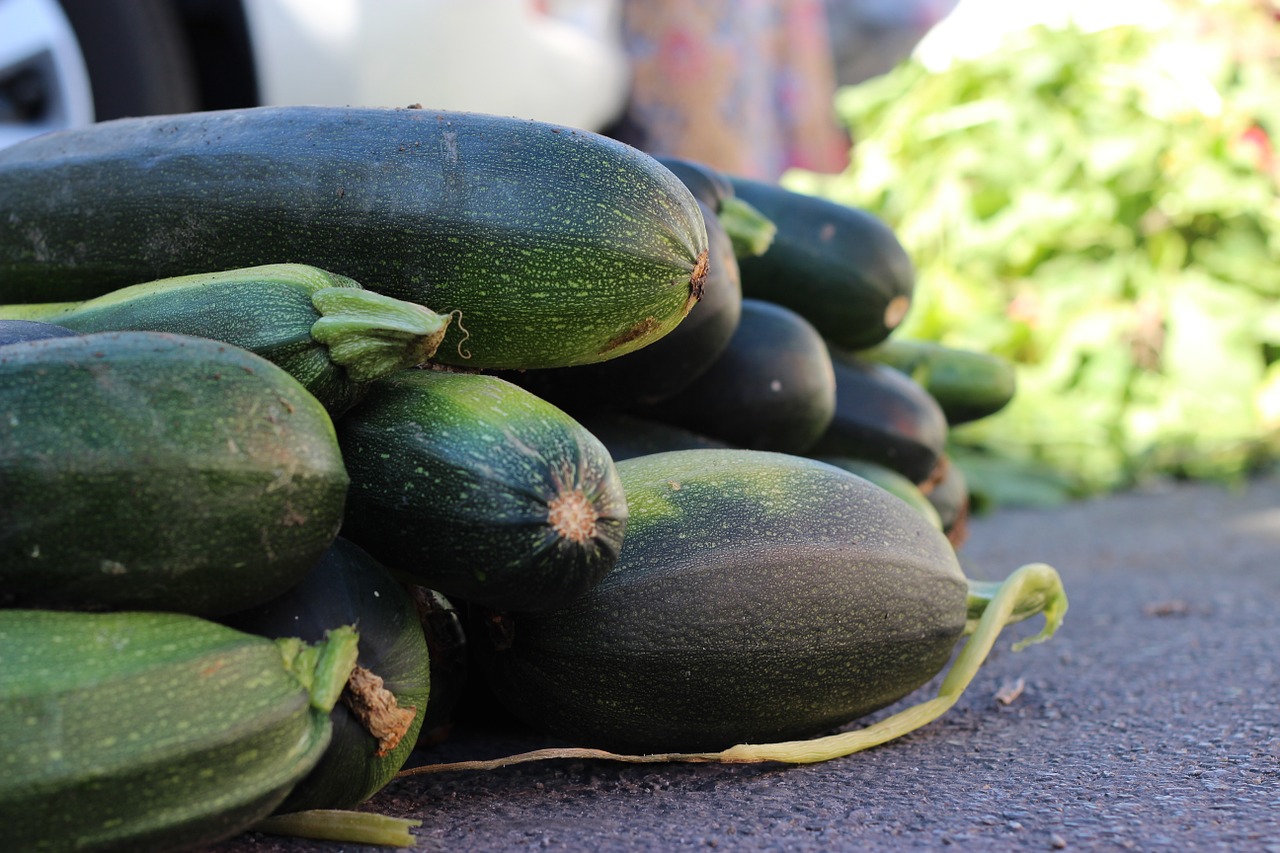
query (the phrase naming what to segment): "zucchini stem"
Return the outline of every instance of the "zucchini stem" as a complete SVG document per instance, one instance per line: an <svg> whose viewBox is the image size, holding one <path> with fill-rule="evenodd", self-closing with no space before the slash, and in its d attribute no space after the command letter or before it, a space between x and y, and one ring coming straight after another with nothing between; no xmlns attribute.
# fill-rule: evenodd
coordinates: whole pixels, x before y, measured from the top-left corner
<svg viewBox="0 0 1280 853"><path fill-rule="evenodd" d="M1043 631L1012 646L1015 651L1050 638L1060 626L1069 604L1057 570L1040 562L1017 568L1005 581L995 584L971 582L969 611L972 622L965 645L952 664L935 697L912 706L864 728L806 740L761 744L738 744L720 752L625 755L594 749L577 748L537 750L496 759L428 765L401 770L398 777L459 770L490 770L518 763L557 758L613 760L634 763L690 762L745 763L776 762L794 764L816 763L847 756L901 737L932 722L953 706L973 679L1005 626L1042 612L1046 618Z"/></svg>
<svg viewBox="0 0 1280 853"><path fill-rule="evenodd" d="M716 213L717 218L730 240L736 258L754 257L764 254L772 243L777 230L776 224L748 202L732 196L722 198Z"/></svg>
<svg viewBox="0 0 1280 853"><path fill-rule="evenodd" d="M269 834L359 844L400 847L413 847L415 839L409 830L422 824L421 820L396 818L375 813L343 810L308 810L269 816L251 826L248 830Z"/></svg>
<svg viewBox="0 0 1280 853"><path fill-rule="evenodd" d="M356 664L358 653L358 633L352 625L338 627L328 632L324 639L314 644L308 644L295 637L282 637L275 641L281 652L285 666L310 694L310 706L327 714L336 705Z"/></svg>
<svg viewBox="0 0 1280 853"><path fill-rule="evenodd" d="M312 707L327 713L337 704L356 665L358 654L358 634L353 625L343 625L328 631L322 641L316 644L319 650L310 689Z"/></svg>
<svg viewBox="0 0 1280 853"><path fill-rule="evenodd" d="M420 365L435 355L450 322L450 314L441 315L423 306L367 290L335 287L317 290L311 297L312 305L321 316L311 327L311 337L328 348L330 359L345 369L354 382L367 383L399 370Z"/></svg>
<svg viewBox="0 0 1280 853"><path fill-rule="evenodd" d="M966 626L964 632L964 637L972 634L986 609L1000 589L1002 582L996 581L983 581L970 579L968 582L969 588L967 604L968 609ZM1010 622L1020 621L1011 614Z"/></svg>
<svg viewBox="0 0 1280 853"><path fill-rule="evenodd" d="M1013 602L1012 609L1005 618L1004 625L1024 621L1042 612L1046 613L1046 630L1050 636L1061 622L1067 605L1060 581L1042 578L1040 583L1027 582L1021 596ZM969 636L975 632L986 610L1008 582L969 580L968 615L964 635ZM1039 635L1015 645L1015 650L1033 642L1039 642L1048 637Z"/></svg>

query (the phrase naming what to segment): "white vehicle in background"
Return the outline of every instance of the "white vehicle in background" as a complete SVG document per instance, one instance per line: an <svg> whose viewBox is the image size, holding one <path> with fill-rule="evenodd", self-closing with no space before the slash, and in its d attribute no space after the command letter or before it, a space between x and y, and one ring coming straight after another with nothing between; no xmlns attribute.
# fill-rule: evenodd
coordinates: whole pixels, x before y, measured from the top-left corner
<svg viewBox="0 0 1280 853"><path fill-rule="evenodd" d="M629 69L620 34L618 0L0 0L0 147L46 131L129 115L164 114L260 105L301 104L422 107L476 111L537 119L592 130L602 129L622 111L628 90Z"/></svg>

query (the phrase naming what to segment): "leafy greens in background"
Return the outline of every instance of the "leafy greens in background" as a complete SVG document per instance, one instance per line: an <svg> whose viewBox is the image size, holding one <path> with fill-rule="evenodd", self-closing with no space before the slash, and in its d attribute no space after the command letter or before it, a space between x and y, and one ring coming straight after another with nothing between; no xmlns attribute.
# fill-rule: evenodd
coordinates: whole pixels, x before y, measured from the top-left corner
<svg viewBox="0 0 1280 853"><path fill-rule="evenodd" d="M1280 204L1266 129L1280 130L1280 77L1273 62L1242 61L1227 51L1190 55L1160 37L1132 27L1090 32L1036 28L1008 49L931 73L914 59L881 77L841 91L836 104L854 139L850 169L837 177L795 171L784 178L786 186L871 210L893 227L918 268L917 297L905 324L894 333L1004 355L1018 365L1018 394L1003 412L953 430L954 449L976 493L994 502L1040 503L1132 485L1153 475L1232 479L1277 456L1280 432Z"/></svg>

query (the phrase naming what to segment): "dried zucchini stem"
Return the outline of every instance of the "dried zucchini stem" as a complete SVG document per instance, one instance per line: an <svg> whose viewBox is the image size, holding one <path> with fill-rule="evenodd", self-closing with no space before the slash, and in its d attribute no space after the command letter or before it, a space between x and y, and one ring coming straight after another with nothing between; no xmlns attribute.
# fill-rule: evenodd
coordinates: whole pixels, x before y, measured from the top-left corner
<svg viewBox="0 0 1280 853"><path fill-rule="evenodd" d="M491 770L514 764L555 758L612 760L634 763L691 762L742 763L776 762L794 764L816 763L842 757L891 741L932 722L953 706L971 682L1005 626L1043 612L1046 624L1040 633L1014 644L1015 651L1050 638L1060 626L1069 604L1060 577L1054 568L1042 563L1024 565L999 584L971 583L966 643L943 680L937 696L885 718L864 728L813 739L765 744L738 744L720 752L625 755L596 749L574 748L541 749L496 759L428 765L402 770L399 777L459 770Z"/></svg>

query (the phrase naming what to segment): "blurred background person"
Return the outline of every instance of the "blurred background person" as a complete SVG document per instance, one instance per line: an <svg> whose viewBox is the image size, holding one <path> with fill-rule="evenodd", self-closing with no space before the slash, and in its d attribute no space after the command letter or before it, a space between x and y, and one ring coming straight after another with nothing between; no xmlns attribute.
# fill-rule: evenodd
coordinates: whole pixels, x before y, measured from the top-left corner
<svg viewBox="0 0 1280 853"><path fill-rule="evenodd" d="M955 10L961 0L826 0L831 48L833 53L835 78L838 86L854 85L888 72L908 57L925 35Z"/></svg>
<svg viewBox="0 0 1280 853"><path fill-rule="evenodd" d="M678 156L701 162L735 175L773 181L792 167L836 174L847 166L849 141L834 112L834 95L837 87L824 0L622 0L622 39L631 63L631 92L622 118L604 131L651 154Z"/></svg>

